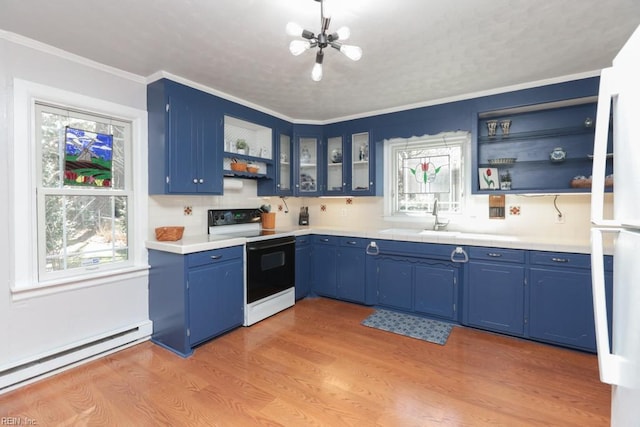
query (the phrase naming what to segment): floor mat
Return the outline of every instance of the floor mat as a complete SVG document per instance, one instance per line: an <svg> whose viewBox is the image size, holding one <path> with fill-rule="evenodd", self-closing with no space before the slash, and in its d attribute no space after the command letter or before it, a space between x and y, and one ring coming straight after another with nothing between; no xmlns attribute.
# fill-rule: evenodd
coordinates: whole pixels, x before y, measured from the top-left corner
<svg viewBox="0 0 640 427"><path fill-rule="evenodd" d="M374 313L362 321L362 325L406 336L423 340L441 345L445 344L454 325L449 323L383 309L377 309Z"/></svg>

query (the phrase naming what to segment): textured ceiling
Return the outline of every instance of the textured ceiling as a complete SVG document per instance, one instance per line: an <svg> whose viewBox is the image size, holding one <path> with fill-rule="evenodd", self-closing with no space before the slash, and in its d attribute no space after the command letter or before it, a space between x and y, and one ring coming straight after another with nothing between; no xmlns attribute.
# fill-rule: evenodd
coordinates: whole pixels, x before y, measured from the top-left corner
<svg viewBox="0 0 640 427"><path fill-rule="evenodd" d="M293 39L284 32L287 21L295 21L316 34L320 25L318 1L306 0L0 0L0 29L22 35L84 57L145 77L164 71L247 101L295 121L323 122L514 85L599 70L609 65L615 54L640 23L640 0L386 0L335 0L331 31L345 24L352 30L349 43L361 46L364 52L361 61L353 62L332 48L325 52L323 81L315 82L309 77L316 53L307 52L295 58L288 52L288 43Z"/></svg>

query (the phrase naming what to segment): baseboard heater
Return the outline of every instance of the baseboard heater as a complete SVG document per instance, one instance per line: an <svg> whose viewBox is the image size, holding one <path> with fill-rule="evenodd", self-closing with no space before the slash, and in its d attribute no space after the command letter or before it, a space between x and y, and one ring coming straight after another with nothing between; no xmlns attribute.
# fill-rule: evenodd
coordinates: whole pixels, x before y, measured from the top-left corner
<svg viewBox="0 0 640 427"><path fill-rule="evenodd" d="M36 380L46 377L80 364L138 343L149 338L152 332L152 321L146 321L139 324L116 330L87 339L26 360L20 361L0 368L0 394L4 393Z"/></svg>

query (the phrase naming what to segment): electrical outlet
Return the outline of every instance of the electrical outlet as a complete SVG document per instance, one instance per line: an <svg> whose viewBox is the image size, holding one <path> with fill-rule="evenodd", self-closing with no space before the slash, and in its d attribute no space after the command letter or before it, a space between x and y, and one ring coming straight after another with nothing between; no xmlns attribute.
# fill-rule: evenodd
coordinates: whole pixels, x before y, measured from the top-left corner
<svg viewBox="0 0 640 427"><path fill-rule="evenodd" d="M555 223L558 224L564 224L566 219L566 214L555 213Z"/></svg>

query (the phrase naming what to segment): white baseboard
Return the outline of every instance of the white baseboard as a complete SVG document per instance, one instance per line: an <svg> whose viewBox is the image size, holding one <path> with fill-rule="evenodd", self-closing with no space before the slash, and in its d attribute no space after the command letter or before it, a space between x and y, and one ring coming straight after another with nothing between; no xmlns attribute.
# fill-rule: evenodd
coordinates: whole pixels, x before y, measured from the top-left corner
<svg viewBox="0 0 640 427"><path fill-rule="evenodd" d="M149 339L152 332L152 321L146 321L138 324L105 333L37 356L0 367L0 394L2 394L28 384L53 375L76 366L134 345Z"/></svg>

